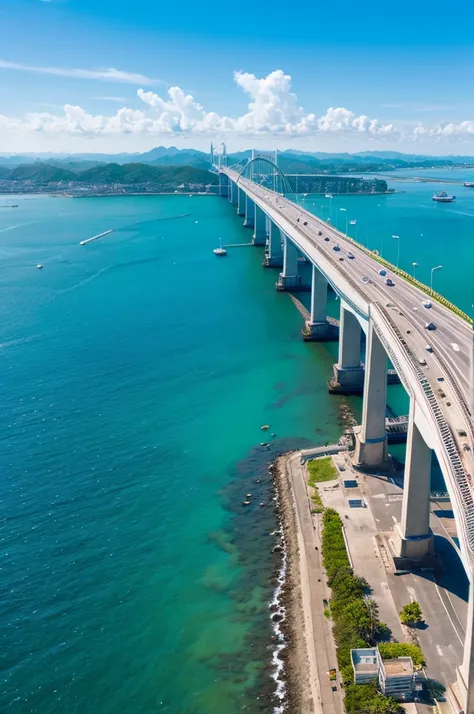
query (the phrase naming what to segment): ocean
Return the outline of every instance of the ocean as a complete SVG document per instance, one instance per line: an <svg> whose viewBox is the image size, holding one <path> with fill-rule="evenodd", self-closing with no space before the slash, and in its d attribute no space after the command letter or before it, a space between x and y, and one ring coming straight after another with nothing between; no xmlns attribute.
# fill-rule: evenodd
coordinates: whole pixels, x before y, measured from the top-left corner
<svg viewBox="0 0 474 714"><path fill-rule="evenodd" d="M217 197L159 196L78 199L20 196L17 207L0 209L0 322L2 455L0 541L2 550L0 711L15 714L212 714L273 711L271 658L275 646L267 609L275 587L278 561L271 552L276 521L268 465L280 451L339 438L341 398L328 396L325 382L330 375L338 345L304 344L300 337L302 321L288 295L275 293L276 271L262 269L263 250L251 247L231 248L226 259L216 259L212 252L221 237L224 244L247 242L251 236L228 203ZM436 276L436 288L465 309L471 308L468 267L474 191L448 206L432 205L433 184L402 184L405 192L389 196L340 197L332 201L334 219L345 206L365 241L375 244L383 233L388 259L394 259L392 233L402 236L400 263L403 268L418 259L422 280L433 264L444 264ZM400 414L406 406L399 387L390 388L389 401ZM304 200L317 213L328 201L311 195ZM114 232L84 247L78 242L110 228ZM356 415L360 412L360 398L348 400ZM337 301L331 300L330 311L337 315ZM249 492L252 506L241 506Z"/></svg>

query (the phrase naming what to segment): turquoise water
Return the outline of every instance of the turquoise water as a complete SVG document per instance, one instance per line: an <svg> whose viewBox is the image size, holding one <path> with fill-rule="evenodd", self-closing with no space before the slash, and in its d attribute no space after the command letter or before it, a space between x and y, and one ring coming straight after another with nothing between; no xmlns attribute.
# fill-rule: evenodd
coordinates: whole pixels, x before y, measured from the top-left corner
<svg viewBox="0 0 474 714"><path fill-rule="evenodd" d="M92 199L19 197L19 208L0 210L1 365L3 391L0 409L3 427L0 537L2 561L0 632L2 644L0 710L14 714L139 714L212 714L271 711L273 683L269 677L272 640L267 605L275 584L276 563L270 554L275 517L267 465L279 450L308 443L337 439L340 399L327 395L326 380L331 374L337 345L307 345L300 340L301 319L287 295L275 292L276 271L261 269L262 251L254 248L232 248L224 261L211 254L221 235L224 243L243 243L250 237L227 202L213 197L162 196ZM405 195L333 199L333 212L346 205L369 243L393 232L403 236L401 266L417 255L422 279L434 257L447 267L437 273L437 288L466 308L469 293L466 261L451 273L453 235L460 251L469 249L469 218L418 195L427 185L404 184ZM390 400L401 414L406 408L402 391L390 387ZM81 248L78 241L113 227L115 233ZM247 491L253 493L251 508L240 505ZM474 215L474 193L462 210ZM272 441L270 450L258 446L263 439ZM451 239L446 240L441 226L449 226ZM350 401L357 414L360 399Z"/></svg>
<svg viewBox="0 0 474 714"><path fill-rule="evenodd" d="M106 199L19 198L19 208L0 211L2 410L1 546L2 550L1 610L2 672L0 712L51 714L129 714L214 712L269 711L271 639L267 604L274 586L270 537L275 521L266 467L279 448L338 437L338 401L328 396L324 379L331 372L331 355L300 340L301 321L288 296L274 291L275 272L261 269L262 253L251 247L231 250L226 260L217 260L212 252L221 235L225 242L243 242L250 235L222 198L162 197ZM250 489L267 506L242 509L242 499ZM81 248L78 241L112 227L115 233ZM270 435L259 430L264 423L276 434L270 452L257 446Z"/></svg>

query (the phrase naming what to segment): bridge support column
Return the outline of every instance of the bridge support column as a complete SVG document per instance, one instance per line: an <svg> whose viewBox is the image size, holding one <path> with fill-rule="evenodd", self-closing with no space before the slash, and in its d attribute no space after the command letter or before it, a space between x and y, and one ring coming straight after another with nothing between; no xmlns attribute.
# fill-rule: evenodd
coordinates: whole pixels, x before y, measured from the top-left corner
<svg viewBox="0 0 474 714"><path fill-rule="evenodd" d="M218 189L219 191L219 195L223 197L228 197L228 193L229 189L228 184L229 184L229 180L226 174L219 172L219 185Z"/></svg>
<svg viewBox="0 0 474 714"><path fill-rule="evenodd" d="M347 394L362 393L364 382L364 371L361 364L361 327L355 315L344 307L341 302L340 314L338 362L334 366L334 379L329 381L329 390L332 393Z"/></svg>
<svg viewBox="0 0 474 714"><path fill-rule="evenodd" d="M413 562L413 567L433 555L433 536L429 525L430 513L431 452L418 429L415 422L415 402L412 397L410 405L406 458L404 477L403 497L401 521L395 525L395 537L396 551L400 558Z"/></svg>
<svg viewBox="0 0 474 714"><path fill-rule="evenodd" d="M311 311L310 320L306 321L302 333L305 341L320 341L329 339L332 327L327 319L327 292L328 284L326 279L313 263L312 268L311 303Z"/></svg>
<svg viewBox="0 0 474 714"><path fill-rule="evenodd" d="M300 277L298 274L298 264L297 260L298 254L296 247L286 235L284 235L283 248L283 270L280 274L279 279L276 286L277 290L283 291L288 290L298 290L300 286Z"/></svg>
<svg viewBox="0 0 474 714"><path fill-rule="evenodd" d="M237 214L240 216L245 216L246 195L244 191L238 186L237 187Z"/></svg>
<svg viewBox="0 0 474 714"><path fill-rule="evenodd" d="M266 267L283 267L282 235L280 229L276 226L272 220L267 216L266 219L266 229L268 238L267 243L267 248L265 253L265 257L263 265Z"/></svg>
<svg viewBox="0 0 474 714"><path fill-rule="evenodd" d="M230 198L231 204L237 206L238 202L238 188L237 184L233 181L231 179L230 183L230 187L231 191L230 194Z"/></svg>
<svg viewBox="0 0 474 714"><path fill-rule="evenodd" d="M387 467L387 442L385 425L387 382L387 359L385 350L370 320L367 340L365 373L363 399L362 424L358 429L354 429L356 444L354 463L361 467L382 469Z"/></svg>
<svg viewBox="0 0 474 714"><path fill-rule="evenodd" d="M254 227L255 215L255 205L252 199L246 194L245 197L245 217L243 225L245 227Z"/></svg>
<svg viewBox="0 0 474 714"><path fill-rule="evenodd" d="M254 218L254 228L253 241L252 241L255 246L265 246L266 242L266 215L262 209L259 206L255 205L254 209L255 213Z"/></svg>

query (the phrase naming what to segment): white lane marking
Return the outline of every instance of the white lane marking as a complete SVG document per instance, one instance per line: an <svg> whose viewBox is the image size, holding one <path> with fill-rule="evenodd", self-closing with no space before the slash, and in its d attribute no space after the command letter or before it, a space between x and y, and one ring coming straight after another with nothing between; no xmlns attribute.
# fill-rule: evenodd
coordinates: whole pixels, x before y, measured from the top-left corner
<svg viewBox="0 0 474 714"><path fill-rule="evenodd" d="M443 599L439 588L437 583L434 579L433 581L434 583L438 593L438 595L445 610L452 627L458 638L464 650L464 639L460 636L456 627L447 609Z"/></svg>
<svg viewBox="0 0 474 714"><path fill-rule="evenodd" d="M443 653L441 647L438 645L436 645L436 648L439 656L442 657Z"/></svg>
<svg viewBox="0 0 474 714"><path fill-rule="evenodd" d="M393 518L394 523L397 523L397 521L396 517L392 515L392 520Z"/></svg>

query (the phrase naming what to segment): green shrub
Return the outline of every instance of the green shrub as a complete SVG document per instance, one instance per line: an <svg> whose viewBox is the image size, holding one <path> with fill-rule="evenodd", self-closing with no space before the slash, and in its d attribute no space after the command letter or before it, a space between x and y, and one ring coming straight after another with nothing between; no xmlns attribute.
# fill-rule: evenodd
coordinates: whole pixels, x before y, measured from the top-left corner
<svg viewBox="0 0 474 714"><path fill-rule="evenodd" d="M413 601L403 607L400 613L400 620L402 624L409 626L414 626L421 622L423 618L422 610L421 607L417 601Z"/></svg>
<svg viewBox="0 0 474 714"><path fill-rule="evenodd" d="M426 665L424 655L420 647L407 643L387 642L378 644L379 650L382 659L390 659L405 656L411 657L415 666L420 667Z"/></svg>
<svg viewBox="0 0 474 714"><path fill-rule="evenodd" d="M400 714L404 711L402 706L393 699L385 696L378 691L375 681L366 685L356 685L352 684L346 687L345 692L345 707L347 714Z"/></svg>

